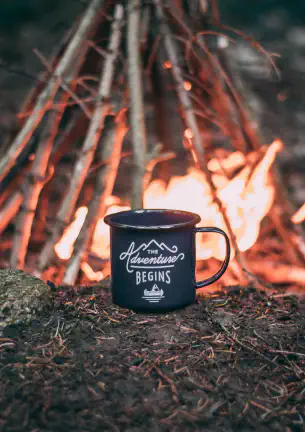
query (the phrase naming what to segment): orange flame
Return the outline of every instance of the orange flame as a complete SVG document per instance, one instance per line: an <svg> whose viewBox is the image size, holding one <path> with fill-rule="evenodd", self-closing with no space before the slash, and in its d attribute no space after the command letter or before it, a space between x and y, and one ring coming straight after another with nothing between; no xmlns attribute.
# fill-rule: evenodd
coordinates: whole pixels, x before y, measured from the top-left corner
<svg viewBox="0 0 305 432"><path fill-rule="evenodd" d="M273 204L275 193L274 187L269 180L269 172L277 154L282 148L282 141L276 140L266 149L262 157L260 152L246 156L239 152L227 154L221 158L210 160L208 166L219 197L223 202L239 247L241 251L246 251L255 243L259 235L260 223ZM212 199L209 186L204 173L192 167L186 175L172 177L168 184L160 180L152 180L144 194L144 208L159 208L180 209L197 213L201 216L201 226L217 226L227 231L223 217L218 208ZM84 206L77 210L74 221L67 229L55 249L58 256L63 259L67 259L71 255L74 243L84 222L87 210ZM219 259L224 259L225 246L221 237L213 234L199 235L196 244L198 261L212 257ZM91 251L98 256L104 259L109 259L110 248L109 227L100 218L95 231ZM131 209L127 206L120 206L118 197L109 197L107 214ZM89 268L83 265L83 270L91 280L98 276ZM229 178L228 173L230 174L239 171L233 178ZM231 257L235 256L233 251Z"/></svg>
<svg viewBox="0 0 305 432"><path fill-rule="evenodd" d="M55 251L59 258L64 259L68 259L72 256L74 242L75 242L77 238L84 223L88 211L87 207L81 207L76 211L74 221L66 229L61 239L55 246Z"/></svg>

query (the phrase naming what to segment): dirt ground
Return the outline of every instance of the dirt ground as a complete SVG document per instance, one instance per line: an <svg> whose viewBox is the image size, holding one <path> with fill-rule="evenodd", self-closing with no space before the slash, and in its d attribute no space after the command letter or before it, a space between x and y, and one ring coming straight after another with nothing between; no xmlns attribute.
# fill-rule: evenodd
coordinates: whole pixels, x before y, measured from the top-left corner
<svg viewBox="0 0 305 432"><path fill-rule="evenodd" d="M305 409L305 301L292 296L273 298L250 288L242 291L237 287L201 299L187 309L164 315L139 315L112 305L108 288L83 287L78 291L56 289L54 306L29 326L6 328L0 344L0 431L58 432L65 431L222 431L305 431L304 415Z"/></svg>

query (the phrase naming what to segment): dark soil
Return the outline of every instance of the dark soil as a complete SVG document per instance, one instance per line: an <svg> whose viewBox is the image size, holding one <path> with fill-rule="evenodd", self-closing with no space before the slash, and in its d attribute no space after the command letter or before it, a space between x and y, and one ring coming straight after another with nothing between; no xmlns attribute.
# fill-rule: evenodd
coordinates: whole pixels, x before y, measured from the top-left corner
<svg viewBox="0 0 305 432"><path fill-rule="evenodd" d="M301 431L305 430L304 416L305 408L305 302L292 297L272 298L251 289L241 291L236 288L202 299L198 303L183 310L165 315L139 315L112 305L107 289L87 287L72 295L73 291L57 292L54 308L27 327L7 327L0 343L0 431L66 431L240 431Z"/></svg>

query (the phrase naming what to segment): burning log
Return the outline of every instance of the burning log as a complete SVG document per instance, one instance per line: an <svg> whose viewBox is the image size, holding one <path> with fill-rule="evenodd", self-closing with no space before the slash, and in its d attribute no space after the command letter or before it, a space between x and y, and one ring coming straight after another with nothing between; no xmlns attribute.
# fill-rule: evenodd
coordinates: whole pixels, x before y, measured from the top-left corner
<svg viewBox="0 0 305 432"><path fill-rule="evenodd" d="M19 189L20 179L15 178L0 198L0 230L4 236L4 243L10 245L12 222L15 228L9 265L21 269L35 259L37 264L31 270L35 275L70 284L79 281L80 268L88 279L98 280L107 274L109 265L109 229L101 220L106 214L135 207L176 208L200 213L203 225L216 225L228 232L233 245L231 267L221 283L245 283L249 278L249 270L274 284L289 283L303 285L301 266L305 261L305 240L294 224L304 217L301 211L290 220L289 212L281 207L281 185L272 168L277 154L283 146L279 140L263 147L259 132L252 127L252 116L243 100L222 41L221 31L227 30L216 17L215 4L197 8L190 2L171 1L166 5L157 0L148 5L138 0L130 0L125 8L118 0L106 1L92 0L57 64L52 64L54 72L43 58L50 78L47 84L36 89L24 105L20 131L0 163L0 181L8 174L33 133L37 133L39 146L21 175L25 186ZM153 112L161 104L157 92L169 85L173 106L177 105L174 124L184 125L184 134L167 142L166 135L175 133L174 128L154 127L148 122L153 118L159 122L171 122L171 118L165 119ZM223 255L223 245L211 235L198 240L197 261L213 258L203 271L215 270ZM170 163L166 164L166 176L156 178L156 165L170 160L180 174L172 176ZM261 267L260 262L265 251L269 251L268 265ZM260 240L260 228L266 221L268 215L268 228ZM102 66L99 77L93 75L101 60ZM60 184L61 172L65 174L65 188ZM219 31L209 30L210 19ZM216 47L209 42L211 36L217 39ZM40 246L39 252L33 250L32 243ZM155 81L163 77L164 81L159 87ZM118 68L122 61L128 67ZM131 149L132 160L127 169ZM190 157L186 157L186 146Z"/></svg>

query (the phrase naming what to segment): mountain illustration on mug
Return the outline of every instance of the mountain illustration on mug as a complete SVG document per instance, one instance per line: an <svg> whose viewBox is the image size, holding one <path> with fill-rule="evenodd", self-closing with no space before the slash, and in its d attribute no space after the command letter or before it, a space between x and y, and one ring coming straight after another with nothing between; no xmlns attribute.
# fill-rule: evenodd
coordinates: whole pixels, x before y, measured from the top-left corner
<svg viewBox="0 0 305 432"><path fill-rule="evenodd" d="M144 295L145 296L141 297L147 300L151 303L155 303L159 302L163 297L164 299L164 292L163 290L159 288L157 284L154 284L151 290L144 289Z"/></svg>
<svg viewBox="0 0 305 432"><path fill-rule="evenodd" d="M130 243L127 251L121 253L119 257L120 260L126 260L126 269L129 273L133 273L135 269L155 268L156 269L174 268L176 262L184 259L185 257L184 253L179 253L177 246L168 247L164 242L160 243L153 239L148 243L143 243L137 247L134 241Z"/></svg>

